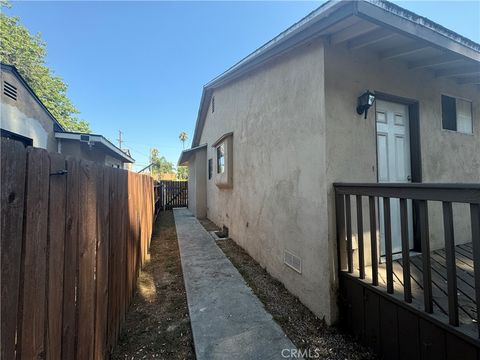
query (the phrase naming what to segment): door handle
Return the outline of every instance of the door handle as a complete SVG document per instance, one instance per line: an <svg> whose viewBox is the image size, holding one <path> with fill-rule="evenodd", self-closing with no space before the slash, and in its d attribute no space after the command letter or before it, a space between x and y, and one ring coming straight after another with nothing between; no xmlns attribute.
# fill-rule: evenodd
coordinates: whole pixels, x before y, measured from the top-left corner
<svg viewBox="0 0 480 360"><path fill-rule="evenodd" d="M411 175L408 175L407 177L407 181L412 181Z"/></svg>

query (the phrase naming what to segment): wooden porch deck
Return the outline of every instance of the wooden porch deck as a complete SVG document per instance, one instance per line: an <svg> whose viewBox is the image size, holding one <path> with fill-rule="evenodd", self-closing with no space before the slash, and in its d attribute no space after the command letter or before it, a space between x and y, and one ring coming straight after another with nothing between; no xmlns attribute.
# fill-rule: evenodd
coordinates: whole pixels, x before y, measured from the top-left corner
<svg viewBox="0 0 480 360"><path fill-rule="evenodd" d="M476 318L477 320L477 308L475 298L475 285L472 243L455 246L457 286L460 325L468 333L477 333ZM434 313L448 316L448 296L447 281L446 254L444 249L442 249L431 252L432 295L433 299ZM422 254L410 254L410 271L412 294L412 305L422 308L423 304ZM403 264L401 259L393 261L393 270L394 294L403 297L404 293L403 282ZM386 264L383 263L378 265L378 275L379 287L386 291L387 286L386 269ZM371 267L366 267L365 274L367 278L364 280L371 283Z"/></svg>

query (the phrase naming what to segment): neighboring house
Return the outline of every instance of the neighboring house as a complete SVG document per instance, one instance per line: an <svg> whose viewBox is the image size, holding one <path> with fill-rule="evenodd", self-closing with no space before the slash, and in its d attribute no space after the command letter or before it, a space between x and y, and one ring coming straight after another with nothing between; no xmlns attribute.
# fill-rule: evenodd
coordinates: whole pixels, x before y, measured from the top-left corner
<svg viewBox="0 0 480 360"><path fill-rule="evenodd" d="M58 152L63 154L70 155L117 168L125 168L127 164L133 163L134 161L129 154L123 151L114 145L107 139L101 135L70 132L64 132L56 132L55 137L57 140Z"/></svg>
<svg viewBox="0 0 480 360"><path fill-rule="evenodd" d="M0 125L3 136L8 136L22 141L27 145L31 145L46 149L51 152L57 152L57 142L55 138L55 132L65 131L63 128L36 95L14 66L6 65L1 63L1 112Z"/></svg>
<svg viewBox="0 0 480 360"><path fill-rule="evenodd" d="M50 152L56 152L86 159L110 166L122 168L127 164L133 163L134 159L127 153L118 148L101 135L67 132L58 122L36 95L14 66L1 63L1 116L0 120L1 136L7 137L22 141L26 146L33 146L46 149Z"/></svg>
<svg viewBox="0 0 480 360"><path fill-rule="evenodd" d="M169 181L175 181L176 179L176 173L159 173L161 174L157 174L156 179L158 181L164 180Z"/></svg>
<svg viewBox="0 0 480 360"><path fill-rule="evenodd" d="M189 165L189 207L196 217L207 217L220 226L227 226L231 237L316 314L330 324L338 318L337 293L337 236L334 188L335 182L380 183L480 183L480 45L429 20L388 2L370 0L366 1L329 1L300 21L204 86L191 149L182 152L178 165ZM430 205L430 248L434 249L444 247L441 203ZM471 242L469 206L455 205L456 243ZM391 199L393 253L401 249L398 199ZM421 246L413 226L412 204L408 202L409 249L420 251ZM387 255L384 243L383 207L378 205L381 239L379 249L380 255ZM375 100L368 114L361 111L369 101L367 89L374 95ZM358 256L357 239L353 237L353 255ZM370 250L366 243L364 252L368 266ZM370 239L367 217L364 238ZM352 215L352 228L356 229L356 218ZM363 213L368 216L368 200Z"/></svg>

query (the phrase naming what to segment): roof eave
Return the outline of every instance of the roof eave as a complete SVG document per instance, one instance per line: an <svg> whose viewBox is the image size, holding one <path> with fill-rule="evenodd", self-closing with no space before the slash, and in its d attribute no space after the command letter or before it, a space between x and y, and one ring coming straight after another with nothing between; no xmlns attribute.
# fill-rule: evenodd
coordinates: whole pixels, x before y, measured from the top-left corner
<svg viewBox="0 0 480 360"><path fill-rule="evenodd" d="M4 70L10 71L22 84L37 102L43 109L51 119L54 122L55 130L62 131L66 131L63 127L53 115L47 108L39 98L33 90L28 83L18 71L14 65L4 64L6 63L0 63L1 69Z"/></svg>
<svg viewBox="0 0 480 360"><path fill-rule="evenodd" d="M381 26L389 28L418 40L427 41L432 45L458 54L468 59L480 62L480 45L453 32L427 19L387 1L373 0L351 1L332 1L327 2L285 31L206 84L203 89L192 145L193 148L199 144L204 125L206 112L214 89L224 85L262 65L273 58L320 36L321 31L350 16L354 15Z"/></svg>
<svg viewBox="0 0 480 360"><path fill-rule="evenodd" d="M55 132L55 137L58 139L62 139L80 141L80 135L87 135L90 137L90 141L100 143L111 151L115 154L117 158L121 159L124 163L134 163L135 161L133 158L125 153L120 149L114 145L107 139L101 135L84 133L68 132Z"/></svg>
<svg viewBox="0 0 480 360"><path fill-rule="evenodd" d="M177 163L177 166L183 166L188 165L188 163L192 155L198 151L207 148L207 144L203 144L190 149L184 150L182 152Z"/></svg>
<svg viewBox="0 0 480 360"><path fill-rule="evenodd" d="M414 13L387 1L369 0L365 0L356 2L356 15L361 18L381 26L386 27L407 36L428 42L430 45L453 52L475 61L480 62L480 45L448 29Z"/></svg>

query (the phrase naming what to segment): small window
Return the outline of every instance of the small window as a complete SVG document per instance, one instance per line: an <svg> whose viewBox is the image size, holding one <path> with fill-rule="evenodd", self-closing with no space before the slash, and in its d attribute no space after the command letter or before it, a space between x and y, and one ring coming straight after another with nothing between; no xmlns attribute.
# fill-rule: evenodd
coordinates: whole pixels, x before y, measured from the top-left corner
<svg viewBox="0 0 480 360"><path fill-rule="evenodd" d="M208 162L208 179L210 180L212 178L213 172L213 159L209 159Z"/></svg>
<svg viewBox="0 0 480 360"><path fill-rule="evenodd" d="M211 105L212 109L212 114L215 110L215 98L213 95L212 99L211 103L212 101L212 107Z"/></svg>
<svg viewBox="0 0 480 360"><path fill-rule="evenodd" d="M473 132L472 107L472 103L469 101L456 98L444 95L442 95L442 125L443 129L455 131L468 134L472 134Z"/></svg>
<svg viewBox="0 0 480 360"><path fill-rule="evenodd" d="M224 173L225 169L225 147L224 143L221 143L217 148L217 173Z"/></svg>

